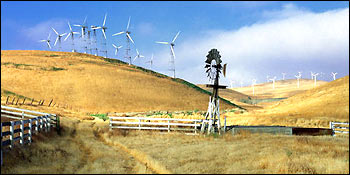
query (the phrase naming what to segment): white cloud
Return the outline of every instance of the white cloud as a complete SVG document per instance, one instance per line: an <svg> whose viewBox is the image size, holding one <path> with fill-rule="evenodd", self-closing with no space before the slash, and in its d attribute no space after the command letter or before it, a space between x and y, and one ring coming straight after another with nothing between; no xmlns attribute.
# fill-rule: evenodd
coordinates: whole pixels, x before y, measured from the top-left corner
<svg viewBox="0 0 350 175"><path fill-rule="evenodd" d="M313 71L316 72L328 72L335 71L342 72L343 76L348 75L349 69L349 8L329 11L321 13L314 13L305 9L301 9L292 4L286 4L281 11L262 12L265 17L262 21L250 26L246 26L236 30L229 30L203 31L199 33L191 38L182 39L183 42L179 43L175 46L176 58L176 69L178 77L197 83L208 83L204 68L206 55L210 49L217 48L220 52L224 63L228 63L227 78L222 79L223 83L229 85L228 79L235 79L237 83L242 80L248 84L252 83L250 79L257 78L257 83L266 81L266 75L275 76L281 79L281 72L287 72L287 78L292 78L299 70L305 72ZM165 48L154 56L158 58L169 58L169 48ZM168 60L163 59L159 66L163 68L163 72L169 75L172 75L164 69ZM305 73L305 77L309 78L308 73Z"/></svg>

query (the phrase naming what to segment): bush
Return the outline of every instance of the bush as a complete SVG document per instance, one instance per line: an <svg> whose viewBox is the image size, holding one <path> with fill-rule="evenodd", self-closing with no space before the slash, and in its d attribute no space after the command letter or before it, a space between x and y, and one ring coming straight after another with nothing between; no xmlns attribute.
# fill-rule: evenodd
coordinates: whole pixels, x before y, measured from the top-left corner
<svg viewBox="0 0 350 175"><path fill-rule="evenodd" d="M108 116L107 118L107 113L103 114L90 114L90 116L91 116L97 117L105 121L110 119L109 118Z"/></svg>

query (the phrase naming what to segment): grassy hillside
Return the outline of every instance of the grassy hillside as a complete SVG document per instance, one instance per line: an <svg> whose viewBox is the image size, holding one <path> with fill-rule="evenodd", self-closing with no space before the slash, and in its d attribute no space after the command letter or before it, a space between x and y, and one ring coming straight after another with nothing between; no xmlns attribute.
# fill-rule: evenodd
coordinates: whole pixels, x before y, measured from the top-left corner
<svg viewBox="0 0 350 175"><path fill-rule="evenodd" d="M268 106L263 109L250 112L238 115L226 113L229 118L229 122L232 124L238 124L257 125L261 124L270 125L298 126L309 127L329 127L329 121L336 121L349 122L349 75L308 90L276 103L275 105Z"/></svg>
<svg viewBox="0 0 350 175"><path fill-rule="evenodd" d="M119 60L104 58L86 54L65 52L39 51L19 51L1 51L1 92L9 92L30 98L39 99L52 100L58 104L67 104L83 111L92 112L96 111L101 112L133 112L155 110L206 110L208 103L208 92L188 82L178 79L173 79L165 75L139 67L128 64ZM235 105L227 101L221 104L221 109L226 109L235 108Z"/></svg>

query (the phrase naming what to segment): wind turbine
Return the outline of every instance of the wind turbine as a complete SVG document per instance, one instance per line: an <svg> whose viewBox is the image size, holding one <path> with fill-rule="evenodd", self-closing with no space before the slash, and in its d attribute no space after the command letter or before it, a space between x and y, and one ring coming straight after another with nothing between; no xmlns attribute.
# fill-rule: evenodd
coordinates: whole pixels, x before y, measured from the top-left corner
<svg viewBox="0 0 350 175"><path fill-rule="evenodd" d="M138 49L136 49L137 54L134 59L133 61L137 60L135 59L138 58L143 58L144 56L139 53Z"/></svg>
<svg viewBox="0 0 350 175"><path fill-rule="evenodd" d="M70 32L64 40L64 41L67 40L68 37L71 36L72 44L72 52L76 52L76 51L74 47L74 34L79 34L79 32L73 32L71 26L69 22L68 23L70 30Z"/></svg>
<svg viewBox="0 0 350 175"><path fill-rule="evenodd" d="M235 83L235 81L234 80L230 80L230 87L233 88L233 83Z"/></svg>
<svg viewBox="0 0 350 175"><path fill-rule="evenodd" d="M269 75L266 76L267 82L269 82Z"/></svg>
<svg viewBox="0 0 350 175"><path fill-rule="evenodd" d="M94 35L93 39L95 40L92 41L95 48L92 49L95 50L95 56L98 56L97 40L96 30L102 28L98 26L91 25L91 28L93 32L93 37Z"/></svg>
<svg viewBox="0 0 350 175"><path fill-rule="evenodd" d="M253 97L255 93L254 88L254 87L256 83L256 79L253 79L252 81L253 95Z"/></svg>
<svg viewBox="0 0 350 175"><path fill-rule="evenodd" d="M58 40L59 43L59 51L61 51L61 39L65 34L66 36L66 33L60 34L53 28L51 27L53 29L57 36L56 40L54 44L55 47L56 44Z"/></svg>
<svg viewBox="0 0 350 175"><path fill-rule="evenodd" d="M83 23L81 24L75 24L72 26L81 27L81 37L83 40L83 44L87 44L86 41L85 37L86 29L88 29L87 22L86 23L87 19L87 16L86 16ZM87 52L87 46L83 46L83 47L85 50L84 54L85 53Z"/></svg>
<svg viewBox="0 0 350 175"><path fill-rule="evenodd" d="M170 45L171 54L171 58L170 63L172 65L172 69L171 67L170 71L173 71L173 75L175 79L175 56L174 49L175 43L174 43L181 31L179 31L170 43L168 42L158 42L158 41L155 43Z"/></svg>
<svg viewBox="0 0 350 175"><path fill-rule="evenodd" d="M105 17L103 23L103 24L100 28L102 32L103 36L103 38L102 38L104 42L101 44L105 46L104 47L105 50L104 50L100 52L105 52L105 56L106 54L105 58L107 58L107 44L106 31L107 27L105 26L107 14L106 12Z"/></svg>
<svg viewBox="0 0 350 175"><path fill-rule="evenodd" d="M318 73L312 73L312 77L313 76L315 81L314 86L316 86L317 76L318 75L320 74Z"/></svg>
<svg viewBox="0 0 350 175"><path fill-rule="evenodd" d="M312 81L313 79L313 74L315 74L311 71L310 70L311 76Z"/></svg>
<svg viewBox="0 0 350 175"><path fill-rule="evenodd" d="M125 33L126 35L126 39L127 45L126 50L125 48L126 53L124 57L129 60L129 66L131 63L131 56L129 56L130 48L130 40L134 45L134 42L131 37L130 34L131 32L129 31L130 19L132 17L129 17L128 23L125 31L124 31L117 33L113 34L112 36L120 35L121 34Z"/></svg>
<svg viewBox="0 0 350 175"><path fill-rule="evenodd" d="M285 77L286 73L282 73L283 79L284 81L285 79Z"/></svg>
<svg viewBox="0 0 350 175"><path fill-rule="evenodd" d="M146 63L150 63L150 69L152 69L153 59L153 54L152 52L152 56L149 62L148 60Z"/></svg>
<svg viewBox="0 0 350 175"><path fill-rule="evenodd" d="M272 79L268 79L271 80L273 83L273 89L275 89L275 83L276 77L275 75Z"/></svg>
<svg viewBox="0 0 350 175"><path fill-rule="evenodd" d="M336 80L336 76L337 72L333 73L332 71L333 79L334 80Z"/></svg>
<svg viewBox="0 0 350 175"><path fill-rule="evenodd" d="M47 39L45 40L41 40L38 42L46 42L48 47L50 48L48 49L51 49L50 42L50 38L49 40L51 33L52 32L50 32Z"/></svg>
<svg viewBox="0 0 350 175"><path fill-rule="evenodd" d="M113 47L117 50L115 50L115 55L117 55L117 51L118 52L121 47L122 49L122 46L117 46L113 44L112 43Z"/></svg>
<svg viewBox="0 0 350 175"><path fill-rule="evenodd" d="M301 72L297 72L300 74L294 76L297 78L297 83L298 81L297 86L299 89L299 80L301 77Z"/></svg>

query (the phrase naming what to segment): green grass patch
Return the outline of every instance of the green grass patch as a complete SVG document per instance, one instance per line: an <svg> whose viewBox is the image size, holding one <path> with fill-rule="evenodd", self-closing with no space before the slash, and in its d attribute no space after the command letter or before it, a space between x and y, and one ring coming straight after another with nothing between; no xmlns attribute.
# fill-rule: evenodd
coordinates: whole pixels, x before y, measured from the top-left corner
<svg viewBox="0 0 350 175"><path fill-rule="evenodd" d="M105 121L110 119L109 118L108 116L107 118L107 113L102 113L104 114L90 114L90 116L96 117L101 119Z"/></svg>
<svg viewBox="0 0 350 175"><path fill-rule="evenodd" d="M50 55L46 55L46 57L59 57L59 55L51 54Z"/></svg>
<svg viewBox="0 0 350 175"><path fill-rule="evenodd" d="M5 65L13 65L17 68L21 66L33 66L35 65L25 64L18 64L10 62L5 62L0 64Z"/></svg>

